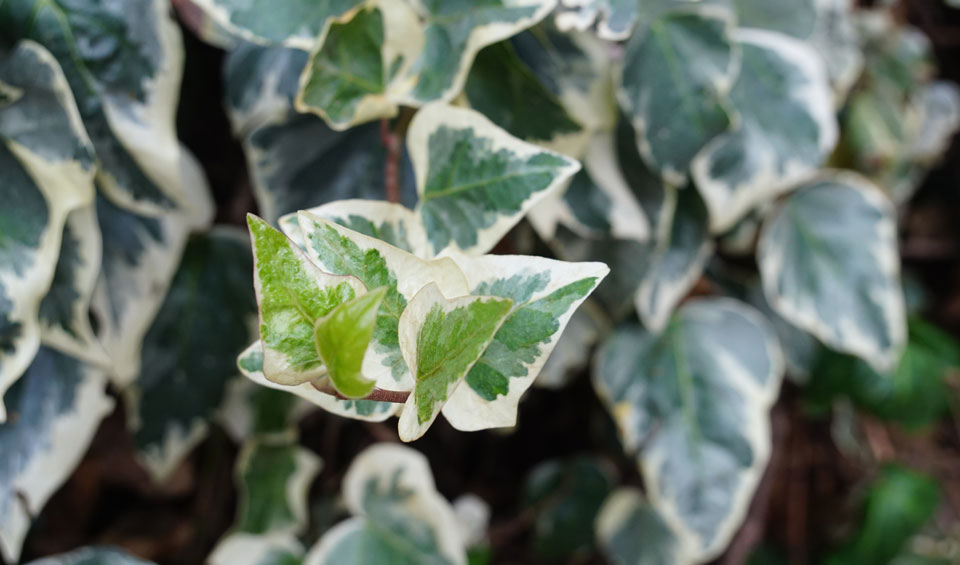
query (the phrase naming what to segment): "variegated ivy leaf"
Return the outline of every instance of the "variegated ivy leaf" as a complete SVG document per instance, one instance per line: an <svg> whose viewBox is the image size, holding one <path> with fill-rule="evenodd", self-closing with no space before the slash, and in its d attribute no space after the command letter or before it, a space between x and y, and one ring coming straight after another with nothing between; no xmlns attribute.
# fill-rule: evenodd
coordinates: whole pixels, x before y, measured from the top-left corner
<svg viewBox="0 0 960 565"><path fill-rule="evenodd" d="M415 450L395 444L376 444L356 457L344 478L343 495L347 508L356 516L339 524L325 534L318 544L311 549L304 561L305 565L320 565L330 563L349 565L365 565L371 563L415 563L467 565L466 552L452 507L436 490L427 459Z"/></svg>
<svg viewBox="0 0 960 565"><path fill-rule="evenodd" d="M32 561L28 565L154 565L153 563L139 558L123 550L113 547L87 546L69 552Z"/></svg>
<svg viewBox="0 0 960 565"><path fill-rule="evenodd" d="M616 419L625 449L629 452L640 450L638 460L652 503L678 540L680 551L698 562L709 561L724 549L741 522L768 459L770 448L768 412L778 392L784 365L776 338L759 313L742 303L727 299L703 299L686 303L674 315L665 331L659 336L631 326L617 331L598 353L594 383L599 395Z"/></svg>
<svg viewBox="0 0 960 565"><path fill-rule="evenodd" d="M561 4L565 9L558 12L556 16L557 26L564 31L575 29L583 31L597 23L597 33L601 38L616 41L624 40L628 38L640 14L639 6L641 0L561 0Z"/></svg>
<svg viewBox="0 0 960 565"><path fill-rule="evenodd" d="M817 0L732 0L732 4L736 11L738 27L763 29L782 33L800 39L807 39L813 34L817 17L816 6Z"/></svg>
<svg viewBox="0 0 960 565"><path fill-rule="evenodd" d="M579 164L573 160L516 139L475 111L434 104L421 108L411 123L406 139L417 180L417 191L420 196L417 210L421 217L434 252L439 254L447 248L480 255L492 248L521 218L537 201L557 189L578 170Z"/></svg>
<svg viewBox="0 0 960 565"><path fill-rule="evenodd" d="M332 275L321 270L304 255L303 251L281 233L262 220L251 214L248 219L254 258L254 283L260 315L260 335L263 342L263 374L270 380L279 384L294 385L304 383L325 375L326 371L316 345L314 329L318 321L340 304L350 300L366 291L362 282L355 277Z"/></svg>
<svg viewBox="0 0 960 565"><path fill-rule="evenodd" d="M99 274L101 263L102 244L95 206L91 204L73 211L68 215L64 228L58 261L50 289L39 306L39 314L41 329L41 340L47 345L99 366L109 365L109 357L95 336L91 326L89 312L92 296Z"/></svg>
<svg viewBox="0 0 960 565"><path fill-rule="evenodd" d="M53 3L40 0L15 0L4 7L12 16L9 21L12 33L35 40L49 49L63 68L96 151L99 166L97 180L107 195L119 205L138 213L155 214L182 206L187 213L191 212L179 173L180 150L175 129L175 115L183 62L182 40L166 0L133 0L121 2L93 2L88 0L66 3Z"/></svg>
<svg viewBox="0 0 960 565"><path fill-rule="evenodd" d="M343 130L360 123L396 116L398 108L396 100L411 87L407 75L417 58L422 41L417 35L419 33L417 15L407 3L387 0L374 2L361 8L349 17L332 23L310 58L301 78L301 84L296 103L299 111L318 113L334 130Z"/></svg>
<svg viewBox="0 0 960 565"><path fill-rule="evenodd" d="M613 562L627 564L660 565L688 565L694 562L684 550L669 527L657 511L644 497L642 492L635 488L625 487L612 493L605 502L599 512L596 522L596 535L600 546L608 558Z"/></svg>
<svg viewBox="0 0 960 565"><path fill-rule="evenodd" d="M188 208L198 213L188 215L179 211L167 212L154 216L144 216L118 206L99 191L96 201L96 212L103 243L100 277L94 292L91 308L98 323L97 334L111 360L110 378L122 388L133 381L140 372L141 343L166 294L166 290L174 276L190 231L203 226L212 219L212 204L205 178L194 168L196 164L185 148L181 148L181 175L189 197Z"/></svg>
<svg viewBox="0 0 960 565"><path fill-rule="evenodd" d="M603 263L568 263L539 257L491 255L477 258L455 254L454 259L467 276L472 294L498 296L512 301L512 308L492 341L466 376L466 382L455 390L442 410L445 417L456 429L468 431L516 425L518 405L523 394L532 384L574 312L610 270Z"/></svg>
<svg viewBox="0 0 960 565"><path fill-rule="evenodd" d="M353 299L343 302L335 307L325 316L317 321L314 329L316 348L327 371L328 378L338 392L350 398L361 398L369 394L376 385L376 381L364 377L362 370L365 354L370 343L387 287L383 286Z"/></svg>
<svg viewBox="0 0 960 565"><path fill-rule="evenodd" d="M305 50L312 49L318 37L325 33L331 21L348 16L365 2L358 0L286 0L279 5L271 0L190 0L198 6L224 30L242 39L266 44L281 44Z"/></svg>
<svg viewBox="0 0 960 565"><path fill-rule="evenodd" d="M813 34L808 41L822 56L834 93L835 108L842 106L850 90L860 76L865 61L858 34L853 19L854 5L846 0L814 0L817 16Z"/></svg>
<svg viewBox="0 0 960 565"><path fill-rule="evenodd" d="M381 141L378 124L361 125L342 132L335 132L316 116L297 113L293 107L299 77L308 57L301 50L278 47L269 48L245 44L230 52L225 63L227 105L234 131L242 140L254 190L261 214L270 222L275 222L281 215L316 206L325 202L357 198L381 199L385 196L384 176L386 151ZM412 206L416 199L415 188L406 166L401 168L401 201Z"/></svg>
<svg viewBox="0 0 960 565"><path fill-rule="evenodd" d="M900 281L895 210L879 189L853 173L827 173L800 186L765 223L758 249L758 262L765 294L772 308L793 324L811 333L833 349L859 356L879 370L890 368L899 356L906 338L905 305Z"/></svg>
<svg viewBox="0 0 960 565"><path fill-rule="evenodd" d="M231 533L246 533L266 536L273 534L300 534L307 525L308 515L307 507L308 491L321 466L320 459L310 451L297 445L296 434L290 433L286 437L253 439L245 444L238 457L235 470L235 478L239 491L237 518Z"/></svg>
<svg viewBox="0 0 960 565"><path fill-rule="evenodd" d="M6 423L0 425L0 450L4 455L0 460L0 553L7 562L18 562L22 544L34 516L38 515L46 502L67 478L81 459L101 420L112 408L113 402L106 394L106 377L102 372L54 350L41 346L27 372L5 395L9 418Z"/></svg>
<svg viewBox="0 0 960 565"><path fill-rule="evenodd" d="M558 339L553 352L548 358L534 382L535 386L548 389L559 389L565 387L588 366L593 346L611 329L605 313L598 305L589 302L583 304L572 315L566 327Z"/></svg>
<svg viewBox="0 0 960 565"><path fill-rule="evenodd" d="M702 274L707 262L712 255L714 246L710 237L708 213L700 195L690 187L678 191L676 209L672 218L670 232L665 239L658 241L656 250L651 259L649 269L641 281L636 296L637 310L644 325L654 333L661 331L666 325L673 310L683 297L690 291Z"/></svg>
<svg viewBox="0 0 960 565"><path fill-rule="evenodd" d="M466 82L465 93L470 106L516 137L550 147L566 153L565 149L581 145L571 138L582 138L583 127L572 118L558 99L521 60L510 42L501 42L486 48L478 54ZM534 113L531 108L538 109Z"/></svg>
<svg viewBox="0 0 960 565"><path fill-rule="evenodd" d="M738 30L735 36L742 50L741 70L730 94L732 105L740 117L739 127L714 139L697 155L692 164L692 175L707 204L713 232L725 232L754 206L781 193L819 168L836 143L837 131L832 94L826 73L816 52L799 41L777 33L755 30Z"/></svg>
<svg viewBox="0 0 960 565"><path fill-rule="evenodd" d="M258 385L248 378L238 379L227 382L224 401L214 418L235 443L241 444L254 435L268 435L281 434L296 426L297 422L309 410L310 405L295 395L279 391L273 388Z"/></svg>
<svg viewBox="0 0 960 565"><path fill-rule="evenodd" d="M333 221L302 212L300 216L300 226L309 256L323 271L337 275L348 275L356 278L369 288L387 287L386 295L380 309L373 339L372 355L379 359L379 367L373 365L365 366L366 376L377 381L381 388L396 390L411 390L413 379L401 353L397 329L401 314L419 290L434 281L445 296L457 297L468 294L469 288L464 275L450 258L426 261L412 254L378 239L341 226Z"/></svg>
<svg viewBox="0 0 960 565"><path fill-rule="evenodd" d="M0 109L0 197L6 204L0 207L0 397L26 369L37 350L40 340L39 306L53 279L66 218L71 210L89 204L93 197L93 152L63 73L54 58L44 48L30 41L22 41L10 50L0 50L0 82L10 94ZM0 423L6 418L0 401Z"/></svg>
<svg viewBox="0 0 960 565"><path fill-rule="evenodd" d="M731 123L727 99L737 68L737 47L731 36L733 21L727 11L701 6L694 9L671 12L653 20L634 36L627 45L618 95L621 104L630 115L637 132L637 143L646 161L674 185L684 181L691 159L710 141L728 129Z"/></svg>
<svg viewBox="0 0 960 565"><path fill-rule="evenodd" d="M401 351L414 379L414 387L401 412L399 424L399 436L402 441L413 441L423 435L458 389L476 364L486 352L511 312L515 300L490 296L464 296L447 299L435 283L430 283L421 289L409 303L400 318L398 332ZM448 410L444 414L457 414L459 410ZM475 423L472 429L480 429ZM532 316L525 321L537 319Z"/></svg>
<svg viewBox="0 0 960 565"><path fill-rule="evenodd" d="M326 392L321 392L311 382L293 386L280 385L266 379L262 373L263 355L262 343L257 341L246 349L237 359L238 366L242 374L252 382L267 388L293 394L327 411L340 416L363 421L381 422L397 414L402 407L402 404L364 400L341 399Z"/></svg>
<svg viewBox="0 0 960 565"><path fill-rule="evenodd" d="M228 382L237 375L236 356L250 340L252 321L255 315L255 301L249 280L252 264L249 248L241 231L229 228L218 228L205 235L192 238L187 246L176 275L157 315L143 340L139 378L125 391L130 423L139 457L157 480L163 480L173 472L184 457L206 434L208 421L224 402Z"/></svg>
<svg viewBox="0 0 960 565"><path fill-rule="evenodd" d="M292 534L282 534L259 535L240 533L234 533L228 535L220 541L205 561L210 565L235 565L240 562L249 565L300 565L306 552L303 546Z"/></svg>

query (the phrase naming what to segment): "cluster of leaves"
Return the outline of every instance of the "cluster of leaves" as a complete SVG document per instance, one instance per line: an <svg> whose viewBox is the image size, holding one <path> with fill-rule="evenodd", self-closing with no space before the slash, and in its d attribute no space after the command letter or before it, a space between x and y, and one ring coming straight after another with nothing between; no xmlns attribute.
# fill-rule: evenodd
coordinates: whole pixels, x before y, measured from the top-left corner
<svg viewBox="0 0 960 565"><path fill-rule="evenodd" d="M897 245L897 207L905 204L960 123L960 97L951 85L934 81L927 42L881 8L853 11L845 0L190 0L193 24L204 40L228 50L224 68L226 109L245 153L260 216L247 218L254 258L235 228L210 228L212 209L203 175L176 137L174 120L182 63L181 39L164 0L59 3L0 1L0 192L12 204L0 210L0 452L14 454L0 463L0 550L16 561L29 522L77 462L111 404L107 384L120 391L141 459L159 480L170 473L216 418L242 447L235 474L241 497L235 526L209 558L212 563L466 562L469 548L484 545L484 531L436 492L426 460L406 447L378 446L358 456L343 484L344 502L353 517L305 543L307 490L321 462L298 444L296 422L310 404L349 418L379 422L398 415L401 440L420 438L440 413L462 432L515 426L520 398L534 382L555 387L584 365L596 343L592 382L643 477L644 491L621 487L608 464L588 458L546 463L529 477L526 503L536 511L535 544L546 556L567 555L598 543L611 559L627 563L703 563L721 554L739 527L772 451L769 414L785 374L798 382L813 403L826 409L841 397L878 416L919 428L943 414L943 373L960 362L957 345L906 308ZM937 489L909 471L892 469L870 491L861 536L836 552L836 562L888 560L932 511ZM559 259L489 253L524 217ZM885 523L898 496L918 501L911 527L891 536ZM55 563L127 558L108 550L85 549Z"/></svg>

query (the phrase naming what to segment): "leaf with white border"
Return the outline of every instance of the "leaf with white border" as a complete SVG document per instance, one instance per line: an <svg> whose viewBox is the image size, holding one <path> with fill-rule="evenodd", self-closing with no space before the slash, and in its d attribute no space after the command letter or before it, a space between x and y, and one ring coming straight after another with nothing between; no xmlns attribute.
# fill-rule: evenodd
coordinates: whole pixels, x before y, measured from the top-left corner
<svg viewBox="0 0 960 565"><path fill-rule="evenodd" d="M712 231L723 232L731 227L753 207L789 189L794 184L812 175L823 163L837 141L838 131L833 102L833 94L821 59L810 47L785 35L759 30L739 30L734 34L742 52L741 71L730 93L731 104L740 117L739 127L714 139L696 156L691 166L692 176L707 205Z"/></svg>
<svg viewBox="0 0 960 565"><path fill-rule="evenodd" d="M640 0L561 0L561 4L564 9L557 12L556 16L556 24L561 30L566 31L573 29L584 31L597 23L597 33L601 38L614 41L624 40L628 38L640 15Z"/></svg>
<svg viewBox="0 0 960 565"><path fill-rule="evenodd" d="M738 27L755 28L778 32L800 39L808 39L813 33L815 28L817 15L815 5L818 0L732 0L731 4L736 11Z"/></svg>
<svg viewBox="0 0 960 565"><path fill-rule="evenodd" d="M492 248L522 217L538 201L557 189L580 168L576 161L516 139L475 111L436 104L431 104L421 109L411 122L407 137L407 143L417 180L417 191L420 196L417 211L421 217L434 252L438 254L447 249L455 249L474 254L481 254Z"/></svg>
<svg viewBox="0 0 960 565"><path fill-rule="evenodd" d="M868 181L853 173L828 172L798 187L765 223L758 247L758 262L765 294L772 308L794 325L811 333L831 348L858 356L880 370L888 369L895 363L906 340L906 322L897 243L896 212L882 192Z"/></svg>
<svg viewBox="0 0 960 565"><path fill-rule="evenodd" d="M47 501L69 476L82 457L102 419L113 408L113 402L106 394L106 377L102 372L54 350L41 347L26 373L5 395L10 417L6 423L0 425L0 450L5 454L0 460L0 554L10 562L18 562L22 544L34 516L38 515Z"/></svg>
<svg viewBox="0 0 960 565"><path fill-rule="evenodd" d="M604 503L596 520L596 535L600 546L611 561L624 564L663 565L688 565L695 562L684 553L673 533L654 507L645 498L642 492L635 488L623 487L612 493Z"/></svg>
<svg viewBox="0 0 960 565"><path fill-rule="evenodd" d="M355 516L330 529L310 551L304 561L305 565L320 565L330 563L349 565L363 565L371 563L419 563L433 565L467 565L467 556L452 507L436 490L427 459L415 450L395 444L377 444L361 453L354 459L343 480L343 493L346 506Z"/></svg>
<svg viewBox="0 0 960 565"><path fill-rule="evenodd" d="M469 374L491 345L499 331L507 321L514 303L513 299L487 295L446 298L435 283L430 283L421 289L409 303L401 316L398 329L400 348L404 358L413 375L414 387L404 406L398 426L400 439L407 442L417 439L423 435L443 409L447 418L461 415L461 411L446 407Z"/></svg>
<svg viewBox="0 0 960 565"><path fill-rule="evenodd" d="M249 565L301 565L306 552L303 546L293 535L287 534L258 535L241 533L234 533L223 537L205 561L210 565L235 565L240 562Z"/></svg>
<svg viewBox="0 0 960 565"><path fill-rule="evenodd" d="M453 255L454 259L466 275L473 295L502 297L512 301L512 307L490 343L466 376L466 382L455 390L443 408L443 415L454 427L464 432L516 425L518 406L522 396L533 383L556 344L573 313L609 273L608 267L601 263L571 263L538 257L489 255L484 257Z"/></svg>
<svg viewBox="0 0 960 565"><path fill-rule="evenodd" d="M594 383L598 393L617 422L626 452L640 451L638 460L652 503L675 534L683 552L699 562L708 561L723 551L745 516L752 495L760 479L770 453L770 428L767 414L778 393L784 365L775 335L759 313L741 302L722 298L693 300L677 310L663 334L655 335L630 325L614 333L598 353Z"/></svg>
<svg viewBox="0 0 960 565"><path fill-rule="evenodd" d="M854 6L846 0L815 0L816 22L813 33L808 42L821 54L834 91L835 108L842 106L848 94L860 76L864 65L864 55L861 49L860 40L854 21Z"/></svg>

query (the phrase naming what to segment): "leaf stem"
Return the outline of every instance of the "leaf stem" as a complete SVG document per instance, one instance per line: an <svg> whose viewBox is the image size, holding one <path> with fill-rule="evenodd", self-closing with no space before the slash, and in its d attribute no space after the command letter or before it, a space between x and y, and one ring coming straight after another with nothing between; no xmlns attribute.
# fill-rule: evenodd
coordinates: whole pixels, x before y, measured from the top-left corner
<svg viewBox="0 0 960 565"><path fill-rule="evenodd" d="M387 201L394 203L398 203L400 199L399 188L399 159L400 155L398 135L390 129L390 123L388 119L382 119L380 123L380 139L387 151L385 163L384 178L384 183Z"/></svg>
<svg viewBox="0 0 960 565"><path fill-rule="evenodd" d="M311 382L316 390L343 400L365 400L404 404L411 393L408 391L395 391L377 388L374 388L372 392L363 398L357 399L350 398L343 395L332 386L326 379L321 383Z"/></svg>

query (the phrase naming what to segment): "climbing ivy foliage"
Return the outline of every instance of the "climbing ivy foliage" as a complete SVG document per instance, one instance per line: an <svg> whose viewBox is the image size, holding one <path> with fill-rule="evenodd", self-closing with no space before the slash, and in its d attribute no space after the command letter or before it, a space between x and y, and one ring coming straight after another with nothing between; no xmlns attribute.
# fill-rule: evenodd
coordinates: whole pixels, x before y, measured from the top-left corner
<svg viewBox="0 0 960 565"><path fill-rule="evenodd" d="M839 398L886 420L922 428L944 412L944 374L960 363L960 348L907 306L898 249L898 215L960 125L960 93L937 79L926 39L883 8L854 10L846 0L129 0L121 2L0 0L0 362L0 554L16 563L32 519L78 463L103 417L121 401L139 459L155 479L164 480L216 422L241 446L235 473L239 498L236 522L208 560L212 563L466 563L468 549L485 544L482 525L467 529L434 485L428 462L408 447L376 446L359 455L345 478L342 497L352 517L309 540L306 498L322 463L298 442L297 419L314 406L346 418L380 423L396 416L400 440L415 441L441 416L461 432L516 427L522 399L534 384L556 388L587 366L598 397L615 422L621 446L643 479L618 488L618 476L599 458L546 464L527 479L536 550L551 559L596 547L618 562L693 564L719 557L741 525L772 451L769 414L785 377L798 384L810 405L826 411ZM224 108L246 159L256 210L243 226L212 226L213 206L201 167L178 141L175 121L183 64L183 42L172 3L204 41L224 49ZM141 561L105 548L87 548L49 562ZM869 544L854 542L843 555L863 554Z"/></svg>

